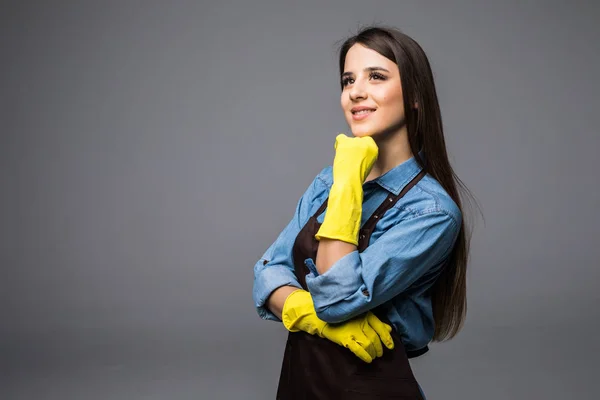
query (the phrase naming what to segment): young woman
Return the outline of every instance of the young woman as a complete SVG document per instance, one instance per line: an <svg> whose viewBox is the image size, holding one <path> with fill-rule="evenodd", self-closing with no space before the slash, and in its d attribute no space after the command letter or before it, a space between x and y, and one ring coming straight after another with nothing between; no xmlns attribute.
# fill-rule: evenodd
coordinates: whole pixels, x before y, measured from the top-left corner
<svg viewBox="0 0 600 400"><path fill-rule="evenodd" d="M429 342L452 339L461 328L466 314L466 268L468 256L468 239L464 229L462 208L457 186L464 187L450 165L446 151L440 112L432 73L425 53L413 39L393 28L372 26L345 40L340 49L341 105L353 137L340 134L336 137L334 163L322 170L299 200L294 217L255 265L253 295L258 314L264 319L281 321L289 332L276 399L425 399L407 360L427 352Z"/></svg>

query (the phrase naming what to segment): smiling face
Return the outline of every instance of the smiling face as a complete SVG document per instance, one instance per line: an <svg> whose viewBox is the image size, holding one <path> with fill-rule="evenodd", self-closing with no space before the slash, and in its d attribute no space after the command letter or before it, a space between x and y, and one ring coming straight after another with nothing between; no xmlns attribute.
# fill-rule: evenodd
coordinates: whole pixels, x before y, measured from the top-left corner
<svg viewBox="0 0 600 400"><path fill-rule="evenodd" d="M366 136L378 136L382 134L394 134L405 128L404 120L405 115L402 88L399 71L397 64L375 51L360 44L355 44L348 51L345 58L344 71L341 77L342 83L341 105L347 122L353 135L357 137Z"/></svg>

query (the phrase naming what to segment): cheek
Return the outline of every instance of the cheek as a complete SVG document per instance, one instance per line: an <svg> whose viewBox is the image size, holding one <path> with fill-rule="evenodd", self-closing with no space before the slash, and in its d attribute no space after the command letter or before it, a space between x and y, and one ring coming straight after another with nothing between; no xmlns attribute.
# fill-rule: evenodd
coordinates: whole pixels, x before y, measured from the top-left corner
<svg viewBox="0 0 600 400"><path fill-rule="evenodd" d="M351 120L351 116L349 116L347 110L350 106L350 105L346 94L346 96L342 96L340 103L341 109L344 116L347 120Z"/></svg>
<svg viewBox="0 0 600 400"><path fill-rule="evenodd" d="M346 107L350 105L352 102L348 93L346 90L345 90L341 92L340 99L340 103L342 107Z"/></svg>
<svg viewBox="0 0 600 400"><path fill-rule="evenodd" d="M380 91L377 94L379 101L381 104L391 108L403 108L403 94L401 89L395 85L392 86L382 87Z"/></svg>
<svg viewBox="0 0 600 400"><path fill-rule="evenodd" d="M404 115L404 105L403 101L402 94L397 94L391 95L387 95L382 97L382 104L384 104L387 109L397 115L400 114Z"/></svg>

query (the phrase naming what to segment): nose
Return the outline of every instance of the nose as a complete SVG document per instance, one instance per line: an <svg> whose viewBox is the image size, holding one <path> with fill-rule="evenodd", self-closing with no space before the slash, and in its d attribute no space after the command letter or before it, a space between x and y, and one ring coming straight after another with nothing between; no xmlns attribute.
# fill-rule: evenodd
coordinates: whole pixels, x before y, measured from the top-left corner
<svg viewBox="0 0 600 400"><path fill-rule="evenodd" d="M349 97L351 101L356 101L365 99L367 95L363 84L362 81L357 79L353 84L349 91Z"/></svg>

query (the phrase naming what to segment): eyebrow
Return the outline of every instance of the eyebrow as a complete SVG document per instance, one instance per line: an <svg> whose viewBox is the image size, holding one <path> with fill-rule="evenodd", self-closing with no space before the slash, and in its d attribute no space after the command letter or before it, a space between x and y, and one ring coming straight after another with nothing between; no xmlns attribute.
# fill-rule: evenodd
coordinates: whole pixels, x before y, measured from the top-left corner
<svg viewBox="0 0 600 400"><path fill-rule="evenodd" d="M380 71L384 71L389 73L390 71L382 67L374 66L372 67L368 67L363 70L365 72ZM347 76L354 75L352 74L354 73L346 71L348 72L344 72L341 76L342 78Z"/></svg>

